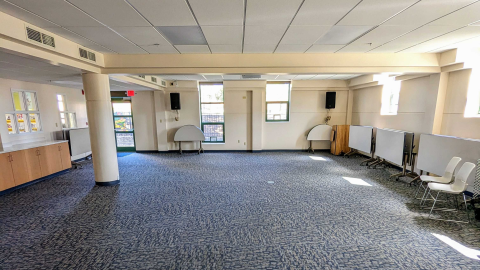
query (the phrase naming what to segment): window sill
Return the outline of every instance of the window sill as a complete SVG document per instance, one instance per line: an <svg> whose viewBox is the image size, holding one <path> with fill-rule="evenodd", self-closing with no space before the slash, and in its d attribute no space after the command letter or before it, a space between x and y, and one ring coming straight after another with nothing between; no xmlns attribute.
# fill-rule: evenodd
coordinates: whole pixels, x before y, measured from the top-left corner
<svg viewBox="0 0 480 270"><path fill-rule="evenodd" d="M280 121L265 121L265 123L288 123L291 121L287 120L284 120Z"/></svg>
<svg viewBox="0 0 480 270"><path fill-rule="evenodd" d="M208 144L211 145L221 145L226 143L224 142L218 143L210 142L202 142L202 145Z"/></svg>

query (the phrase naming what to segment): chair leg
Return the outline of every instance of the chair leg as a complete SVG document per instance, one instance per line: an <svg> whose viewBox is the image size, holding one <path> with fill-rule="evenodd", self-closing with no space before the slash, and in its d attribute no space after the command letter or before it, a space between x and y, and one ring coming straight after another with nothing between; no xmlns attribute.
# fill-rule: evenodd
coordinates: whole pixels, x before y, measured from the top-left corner
<svg viewBox="0 0 480 270"><path fill-rule="evenodd" d="M419 187L418 187L414 196L414 198L417 198L418 193L420 189L420 187L423 187L423 181L420 180Z"/></svg>
<svg viewBox="0 0 480 270"><path fill-rule="evenodd" d="M430 212L428 217L429 219L431 214L432 214L435 204L440 193L440 190L437 194L437 196L436 196Z"/></svg>
<svg viewBox="0 0 480 270"><path fill-rule="evenodd" d="M420 206L424 205L423 204L423 201L429 188L428 189L428 184L427 187L425 189L424 193L420 202Z"/></svg>
<svg viewBox="0 0 480 270"><path fill-rule="evenodd" d="M465 205L465 211L466 209L468 223L470 223L470 220L468 210L467 204L465 196L465 193L463 193L463 197Z"/></svg>

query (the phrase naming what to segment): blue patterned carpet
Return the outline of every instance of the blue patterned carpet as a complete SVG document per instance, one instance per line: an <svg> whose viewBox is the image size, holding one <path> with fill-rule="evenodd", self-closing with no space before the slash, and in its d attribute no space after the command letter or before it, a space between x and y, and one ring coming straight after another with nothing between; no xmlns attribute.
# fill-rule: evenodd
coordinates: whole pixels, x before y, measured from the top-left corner
<svg viewBox="0 0 480 270"><path fill-rule="evenodd" d="M85 167L0 197L0 269L262 269L480 269L480 262L466 257L432 235L434 233L447 236L467 246L478 250L480 246L480 230L474 225L461 225L425 219L425 211L418 209L412 199L413 187L387 179L394 169L367 169L358 165L363 158L355 157L348 159L320 152L315 155L326 160L312 160L307 153L291 152L269 153L208 153L200 155L192 154L133 154L119 158L121 185L113 187L98 187L94 185L92 164L87 162ZM342 176L360 178L372 186L352 185Z"/></svg>

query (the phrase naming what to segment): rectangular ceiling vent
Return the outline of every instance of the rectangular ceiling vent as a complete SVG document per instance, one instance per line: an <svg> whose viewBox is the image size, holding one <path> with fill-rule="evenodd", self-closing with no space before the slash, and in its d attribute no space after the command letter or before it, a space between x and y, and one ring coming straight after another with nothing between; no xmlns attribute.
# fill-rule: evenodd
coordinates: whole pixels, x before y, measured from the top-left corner
<svg viewBox="0 0 480 270"><path fill-rule="evenodd" d="M96 57L95 53L92 52L82 48L79 48L79 53L81 58L95 62L96 62Z"/></svg>
<svg viewBox="0 0 480 270"><path fill-rule="evenodd" d="M249 74L247 75L242 75L242 79L260 79L261 77L261 75Z"/></svg>
<svg viewBox="0 0 480 270"><path fill-rule="evenodd" d="M54 37L36 30L29 27L26 27L27 34L27 38L32 41L43 44L50 47L55 48L55 42Z"/></svg>
<svg viewBox="0 0 480 270"><path fill-rule="evenodd" d="M167 86L166 81L162 80L161 81L161 85L165 87Z"/></svg>
<svg viewBox="0 0 480 270"><path fill-rule="evenodd" d="M151 81L155 83L157 83L157 78L155 77L151 77Z"/></svg>
<svg viewBox="0 0 480 270"><path fill-rule="evenodd" d="M137 76L143 79L145 79L145 75L139 75Z"/></svg>

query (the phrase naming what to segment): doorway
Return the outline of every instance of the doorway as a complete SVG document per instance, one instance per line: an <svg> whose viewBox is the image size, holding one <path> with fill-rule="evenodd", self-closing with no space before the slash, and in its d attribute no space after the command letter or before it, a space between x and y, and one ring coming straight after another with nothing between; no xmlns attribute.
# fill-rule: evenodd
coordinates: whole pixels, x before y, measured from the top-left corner
<svg viewBox="0 0 480 270"><path fill-rule="evenodd" d="M112 105L115 137L117 150L119 152L132 151L136 151L135 143L134 128L132 107L131 100L127 100L123 99L112 99Z"/></svg>

